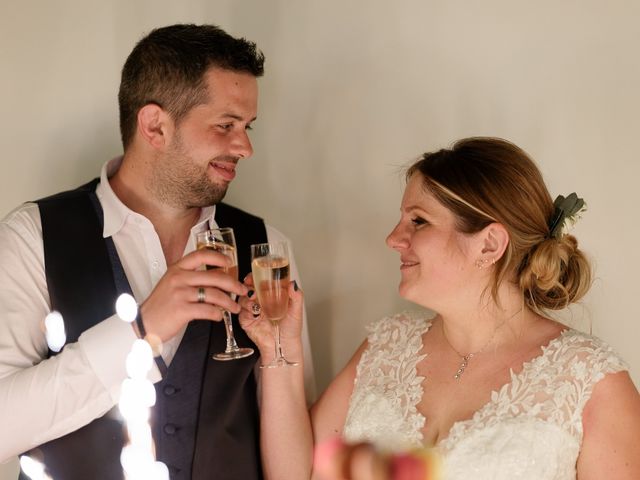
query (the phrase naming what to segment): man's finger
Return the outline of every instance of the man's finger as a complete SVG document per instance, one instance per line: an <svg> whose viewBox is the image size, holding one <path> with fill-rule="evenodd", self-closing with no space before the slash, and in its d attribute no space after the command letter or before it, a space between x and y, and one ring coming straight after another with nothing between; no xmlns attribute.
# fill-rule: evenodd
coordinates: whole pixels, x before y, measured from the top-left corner
<svg viewBox="0 0 640 480"><path fill-rule="evenodd" d="M177 262L176 265L183 270L194 270L203 266L204 265L223 267L228 267L233 263L231 259L222 253L207 249L200 249L186 255Z"/></svg>

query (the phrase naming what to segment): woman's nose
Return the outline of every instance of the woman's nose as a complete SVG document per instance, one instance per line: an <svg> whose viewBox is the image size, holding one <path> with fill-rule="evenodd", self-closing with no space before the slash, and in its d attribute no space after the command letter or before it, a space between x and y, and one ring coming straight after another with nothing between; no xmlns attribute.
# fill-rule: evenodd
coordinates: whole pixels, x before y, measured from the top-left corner
<svg viewBox="0 0 640 480"><path fill-rule="evenodd" d="M408 237L404 231L400 223L399 222L389 234L386 239L386 243L388 247L397 250L407 248L409 244Z"/></svg>

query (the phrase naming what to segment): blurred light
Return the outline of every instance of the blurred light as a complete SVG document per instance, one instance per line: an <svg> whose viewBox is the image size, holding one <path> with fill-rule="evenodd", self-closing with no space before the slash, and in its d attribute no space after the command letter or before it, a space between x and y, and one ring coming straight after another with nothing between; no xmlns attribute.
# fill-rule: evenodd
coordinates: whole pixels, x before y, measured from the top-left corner
<svg viewBox="0 0 640 480"><path fill-rule="evenodd" d="M153 442L151 429L147 421L128 421L127 428L130 443L146 450L147 451L153 451Z"/></svg>
<svg viewBox="0 0 640 480"><path fill-rule="evenodd" d="M127 480L170 480L168 469L164 463L155 460L152 454L145 449L132 444L124 447L121 454L121 461Z"/></svg>
<svg viewBox="0 0 640 480"><path fill-rule="evenodd" d="M133 343L126 360L126 369L128 377L122 383L119 402L119 410L126 422L129 442L122 450L120 459L125 475L126 480L169 480L169 474L166 465L161 462L155 461L153 437L149 424L150 408L156 403L156 392L153 383L146 378L154 363L154 354L151 345L145 340L137 339ZM137 311L137 307L131 296L122 295L118 300L116 308L119 316L125 320L129 318L134 319Z"/></svg>
<svg viewBox="0 0 640 480"><path fill-rule="evenodd" d="M131 422L148 421L149 417L149 411L148 400L142 403L141 398L135 396L138 389L135 384L127 383L133 380L128 379L123 382L119 404L119 411L127 422Z"/></svg>
<svg viewBox="0 0 640 480"><path fill-rule="evenodd" d="M126 368L128 376L134 379L145 379L152 367L154 362L153 357L153 352L149 343L144 340L138 339L133 342L131 351L128 355L126 361Z"/></svg>
<svg viewBox="0 0 640 480"><path fill-rule="evenodd" d="M44 471L45 468L44 465L28 456L24 455L20 457L20 465L23 473L33 480L52 480Z"/></svg>
<svg viewBox="0 0 640 480"><path fill-rule="evenodd" d="M51 311L46 317L44 322L45 326L45 333L47 344L51 351L58 352L62 349L66 342L66 336L63 318L61 314L56 311Z"/></svg>
<svg viewBox="0 0 640 480"><path fill-rule="evenodd" d="M155 462L155 460L150 450L131 444L123 448L120 459L124 470L127 475L127 478L149 478L148 471L148 467Z"/></svg>
<svg viewBox="0 0 640 480"><path fill-rule="evenodd" d="M127 294L121 294L116 301L116 312L119 317L124 321L130 323L134 321L137 315L138 311L138 307L135 300L131 295Z"/></svg>
<svg viewBox="0 0 640 480"><path fill-rule="evenodd" d="M163 462L157 461L153 465L153 478L156 480L170 480L169 473L167 466Z"/></svg>

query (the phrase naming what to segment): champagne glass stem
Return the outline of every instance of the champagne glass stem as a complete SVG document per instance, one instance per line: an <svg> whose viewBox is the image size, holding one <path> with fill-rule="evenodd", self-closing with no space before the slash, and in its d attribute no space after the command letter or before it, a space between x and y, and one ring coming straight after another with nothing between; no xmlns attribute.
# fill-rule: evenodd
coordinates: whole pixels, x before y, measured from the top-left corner
<svg viewBox="0 0 640 480"><path fill-rule="evenodd" d="M223 313L223 317L226 333L226 352L231 352L239 350L239 348L236 342L233 332L233 327L230 313L226 309Z"/></svg>
<svg viewBox="0 0 640 480"><path fill-rule="evenodd" d="M270 364L262 365L261 364L260 368L272 368L286 366L297 366L300 364L297 362L291 362L287 360L284 356L281 348L280 333L279 322L272 322L275 330L275 357Z"/></svg>
<svg viewBox="0 0 640 480"><path fill-rule="evenodd" d="M284 358L281 347L279 322L275 322L274 326L275 330L275 356L276 362L280 362L280 361L284 360Z"/></svg>

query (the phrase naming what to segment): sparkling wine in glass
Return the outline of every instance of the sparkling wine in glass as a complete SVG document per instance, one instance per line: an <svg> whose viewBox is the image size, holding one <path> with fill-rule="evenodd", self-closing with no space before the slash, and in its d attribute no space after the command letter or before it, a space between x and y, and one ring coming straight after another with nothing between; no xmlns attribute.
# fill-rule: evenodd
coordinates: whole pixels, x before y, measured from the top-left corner
<svg viewBox="0 0 640 480"><path fill-rule="evenodd" d="M296 366L298 363L288 361L283 355L280 342L280 334L279 323L287 314L289 301L290 263L286 241L276 243L251 244L251 264L255 291L264 316L270 321L275 331L275 359L270 363L260 368L270 368L284 366Z"/></svg>
<svg viewBox="0 0 640 480"><path fill-rule="evenodd" d="M232 265L225 267L206 265L206 270L217 269L221 269L227 274L237 280L238 278L238 269L237 252L233 228L220 228L218 229L211 229L198 233L196 239L198 249L208 249L220 252L232 260ZM246 347L244 348L239 348L234 337L231 315L229 311L223 310L223 317L226 333L226 348L224 352L216 353L211 357L216 360L225 361L243 358L254 354L254 349ZM231 298L235 300L236 294L230 294Z"/></svg>

